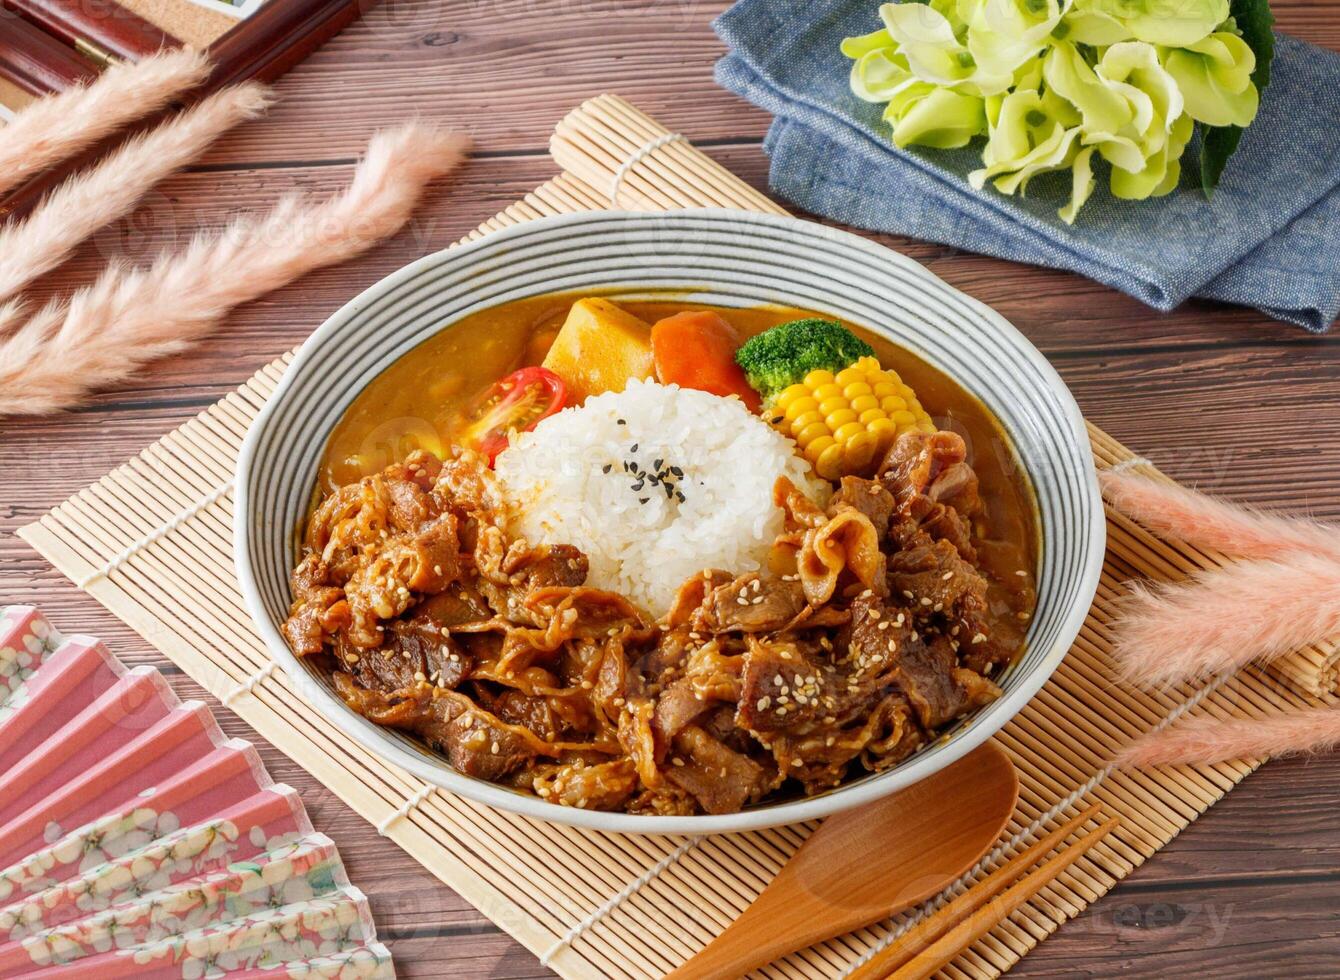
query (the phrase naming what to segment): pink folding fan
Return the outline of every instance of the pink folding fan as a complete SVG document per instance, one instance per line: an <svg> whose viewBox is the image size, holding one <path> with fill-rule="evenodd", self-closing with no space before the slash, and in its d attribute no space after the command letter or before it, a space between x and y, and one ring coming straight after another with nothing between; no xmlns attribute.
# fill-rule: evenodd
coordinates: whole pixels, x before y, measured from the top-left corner
<svg viewBox="0 0 1340 980"><path fill-rule="evenodd" d="M179 700L158 672L148 668L127 669L95 638L59 635L35 608L0 607L0 978L24 976L85 978L288 977L389 978L395 975L388 949L377 941L366 898L349 883L333 841L313 831L297 791L271 781L250 743L224 738L207 706Z"/></svg>

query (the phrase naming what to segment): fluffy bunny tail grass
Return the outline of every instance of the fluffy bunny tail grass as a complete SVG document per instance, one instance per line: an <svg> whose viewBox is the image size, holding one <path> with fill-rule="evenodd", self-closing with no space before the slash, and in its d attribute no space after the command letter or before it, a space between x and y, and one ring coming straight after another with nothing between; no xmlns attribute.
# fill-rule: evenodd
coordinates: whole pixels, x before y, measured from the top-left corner
<svg viewBox="0 0 1340 980"><path fill-rule="evenodd" d="M1324 751L1340 746L1340 707L1321 707L1254 719L1219 719L1203 716L1184 719L1166 731L1139 737L1121 749L1114 760L1123 768L1136 768L1167 764L1208 764L1234 759L1255 758Z"/></svg>
<svg viewBox="0 0 1340 980"><path fill-rule="evenodd" d="M67 159L132 122L167 106L173 99L204 82L211 68L205 56L185 48L153 55L135 64L115 63L90 84L39 100L17 114L4 129L0 144L0 192L7 191L58 162Z"/></svg>
<svg viewBox="0 0 1340 980"><path fill-rule="evenodd" d="M1321 554L1340 557L1340 527L1268 514L1215 498L1181 486L1147 478L1130 472L1105 472L1099 475L1103 493L1113 507L1156 533L1178 537L1195 546L1245 558L1274 558L1286 551Z"/></svg>
<svg viewBox="0 0 1340 980"><path fill-rule="evenodd" d="M13 295L66 259L74 248L100 228L126 215L157 182L201 156L225 131L264 112L271 100L268 88L252 83L223 89L146 134L131 139L92 168L73 177L49 194L27 219L0 229L0 254L8 258L0 267L0 300Z"/></svg>
<svg viewBox="0 0 1340 980"><path fill-rule="evenodd" d="M1288 563L1268 561L1246 562L1200 574L1187 583L1151 587L1137 586L1122 604L1116 626L1115 650L1118 678L1124 682L1155 689L1236 669L1252 661L1274 659L1300 646L1322 641L1340 632L1340 560L1306 555L1292 557Z"/></svg>
<svg viewBox="0 0 1340 980"><path fill-rule="evenodd" d="M307 205L298 198L283 199L266 215L240 217L218 234L197 237L180 255L165 255L143 270L112 264L96 282L65 300L47 305L0 342L0 414L41 414L79 403L92 389L119 381L149 361L180 351L215 327L227 312L319 267L352 258L406 223L429 180L447 173L460 162L467 147L465 138L421 124L412 124L376 136L347 189L319 204Z"/></svg>

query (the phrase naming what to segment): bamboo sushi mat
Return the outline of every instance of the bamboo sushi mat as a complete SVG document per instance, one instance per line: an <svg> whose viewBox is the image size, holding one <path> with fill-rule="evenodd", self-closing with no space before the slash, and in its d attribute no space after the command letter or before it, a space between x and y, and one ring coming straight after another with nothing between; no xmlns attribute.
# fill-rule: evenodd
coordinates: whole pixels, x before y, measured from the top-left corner
<svg viewBox="0 0 1340 980"><path fill-rule="evenodd" d="M517 817L436 790L362 749L334 723L320 721L271 661L245 610L232 567L231 480L242 437L290 361L291 354L264 367L241 388L19 533L41 553L391 839L565 977L658 977L687 958L747 907L814 825L694 839L605 835ZM1300 650L1277 665L1275 674L1254 673L1161 694L1128 691L1110 680L1108 654L1114 603L1128 578L1178 579L1219 559L1152 535L1110 512L1107 560L1094 606L1071 652L1048 684L996 738L1018 766L1022 793L1006 838L957 887L968 887L1037 833L1088 801L1121 818L1121 829L943 971L945 978L996 977L1159 849L1258 765L1254 760L1133 772L1111 771L1104 763L1112 748L1187 711L1254 716L1307 704L1334 686L1336 648ZM548 214L621 206L648 210L725 205L779 213L780 207L627 103L605 95L574 110L557 128L550 150L563 172L499 214L469 237ZM796 954L758 974L778 978L840 978L907 927L919 910ZM1152 468L1097 428L1089 428L1097 465Z"/></svg>

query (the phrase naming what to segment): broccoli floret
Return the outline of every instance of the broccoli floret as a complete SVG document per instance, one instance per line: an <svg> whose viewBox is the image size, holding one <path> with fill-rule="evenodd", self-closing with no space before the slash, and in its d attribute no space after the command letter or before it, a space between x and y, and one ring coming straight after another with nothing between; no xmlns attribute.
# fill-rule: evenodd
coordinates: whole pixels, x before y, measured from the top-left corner
<svg viewBox="0 0 1340 980"><path fill-rule="evenodd" d="M837 372L865 356L874 355L873 349L836 321L814 318L808 318L780 324L750 339L736 353L736 362L743 369L750 384L768 401L787 387L800 381L811 371L821 369Z"/></svg>

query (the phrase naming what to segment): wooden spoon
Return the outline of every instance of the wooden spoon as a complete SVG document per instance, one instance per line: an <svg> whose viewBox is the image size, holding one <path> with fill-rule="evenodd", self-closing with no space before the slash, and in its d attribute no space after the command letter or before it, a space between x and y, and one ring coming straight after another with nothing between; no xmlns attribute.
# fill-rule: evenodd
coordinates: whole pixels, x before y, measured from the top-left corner
<svg viewBox="0 0 1340 980"><path fill-rule="evenodd" d="M730 980L792 952L870 924L939 893L974 864L1000 836L1016 804L1019 783L1012 763L1000 749L988 743L949 767L881 801L830 816L802 845L746 911L700 952L667 976L666 980Z"/></svg>

